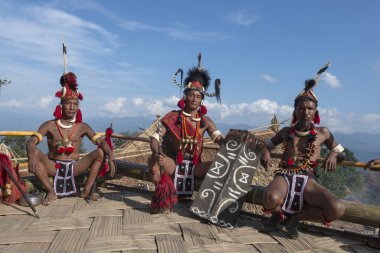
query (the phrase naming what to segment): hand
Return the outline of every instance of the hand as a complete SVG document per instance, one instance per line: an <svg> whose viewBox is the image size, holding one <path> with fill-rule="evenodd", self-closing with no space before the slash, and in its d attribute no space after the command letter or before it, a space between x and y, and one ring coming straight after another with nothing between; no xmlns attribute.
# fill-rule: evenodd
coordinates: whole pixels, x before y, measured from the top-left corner
<svg viewBox="0 0 380 253"><path fill-rule="evenodd" d="M378 166L380 165L380 157L379 159L375 159L368 161L365 167L366 168L370 168L370 171L371 170L375 170L373 169L372 169L369 167Z"/></svg>
<svg viewBox="0 0 380 253"><path fill-rule="evenodd" d="M39 169L39 163L37 158L36 155L31 154L29 155L28 156L28 169L31 173L36 174Z"/></svg>
<svg viewBox="0 0 380 253"><path fill-rule="evenodd" d="M171 158L163 154L161 155L157 154L156 157L157 164L164 167L165 171L170 172L170 171L174 171L176 164L175 166L175 161Z"/></svg>
<svg viewBox="0 0 380 253"><path fill-rule="evenodd" d="M260 161L262 165L265 169L267 172L268 170L269 165L270 167L270 160L271 158L269 150L266 148L265 147L262 151L262 155Z"/></svg>
<svg viewBox="0 0 380 253"><path fill-rule="evenodd" d="M113 177L114 177L116 170L115 162L114 159L109 159L108 164L110 172L110 176Z"/></svg>
<svg viewBox="0 0 380 253"><path fill-rule="evenodd" d="M326 158L324 163L324 167L325 171L332 171L336 169L337 159L337 153L332 151L330 151Z"/></svg>

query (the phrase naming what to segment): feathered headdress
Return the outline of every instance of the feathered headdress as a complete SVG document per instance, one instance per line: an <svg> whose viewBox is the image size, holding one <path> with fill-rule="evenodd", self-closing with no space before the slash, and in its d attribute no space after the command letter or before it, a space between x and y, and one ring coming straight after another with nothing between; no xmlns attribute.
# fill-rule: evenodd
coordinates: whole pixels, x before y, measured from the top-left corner
<svg viewBox="0 0 380 253"><path fill-rule="evenodd" d="M199 53L198 58L198 66L192 68L188 70L184 83L182 83L183 75L183 69L178 69L174 75L173 80L174 84L180 87L181 89L184 88L184 95L190 90L196 90L202 94L202 99L204 99L204 96L212 97L216 97L219 104L221 103L220 92L221 80L216 78L215 83L215 93L208 93L207 90L210 84L211 79L207 70L201 66L201 53ZM184 108L184 100L182 99L178 102L178 106L182 109ZM206 109L203 105L201 109L203 116L207 111ZM181 81L180 84L177 80L177 75L181 73Z"/></svg>
<svg viewBox="0 0 380 253"><path fill-rule="evenodd" d="M301 101L303 101L307 100L315 102L315 103L317 107L318 101L317 97L315 94L313 90L313 89L318 82L321 76L327 69L330 65L330 62L328 62L316 73L313 79L309 79L305 81L305 87L294 100L294 108L296 108L298 103ZM318 124L320 123L320 119L318 110L316 110L315 118L314 119L314 123ZM293 116L292 125L295 125L297 121L295 114L293 112Z"/></svg>
<svg viewBox="0 0 380 253"><path fill-rule="evenodd" d="M311 100L315 102L317 105L318 101L317 97L313 91L313 89L318 82L321 76L326 70L330 65L330 62L328 62L318 71L313 79L309 79L305 81L305 87L295 99L295 102L294 107L295 105L295 108L299 101L305 100Z"/></svg>
<svg viewBox="0 0 380 253"><path fill-rule="evenodd" d="M55 96L61 99L61 100L74 99L78 99L82 101L83 100L83 96L78 90L77 76L72 72L67 72L66 60L67 54L66 46L64 42L63 41L63 45L64 67L64 73L60 78L60 84L62 87L62 89L56 92ZM62 109L61 104L58 104L53 114L53 116L57 119L62 119ZM79 123L82 122L82 115L80 110L79 108L76 114L75 121L75 122Z"/></svg>

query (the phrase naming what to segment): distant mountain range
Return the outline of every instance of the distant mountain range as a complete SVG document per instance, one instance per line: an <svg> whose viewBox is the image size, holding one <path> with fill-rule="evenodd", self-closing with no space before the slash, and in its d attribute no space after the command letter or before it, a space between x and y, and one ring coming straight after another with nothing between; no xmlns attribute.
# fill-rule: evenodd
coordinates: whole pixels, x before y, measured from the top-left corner
<svg viewBox="0 0 380 253"><path fill-rule="evenodd" d="M357 132L357 133L348 134L340 133L334 133L335 139L345 147L349 148L355 155L356 158L361 161L367 161L376 158L380 158L380 134L373 134ZM18 117L9 114L1 115L2 117L0 124L0 131L7 130L37 130L41 123L46 120L41 117L37 113L35 117L28 116ZM140 131L150 126L154 120L154 118L139 117L124 117L113 119L113 128L116 133L123 133L127 132L130 134ZM84 120L97 132L102 132L108 127L112 119L105 117L100 118L90 118ZM230 124L223 122L215 122L218 127L224 134L228 132L229 129L242 129L246 130L255 128L257 126L253 126L244 124ZM92 149L92 144L86 142L85 147Z"/></svg>

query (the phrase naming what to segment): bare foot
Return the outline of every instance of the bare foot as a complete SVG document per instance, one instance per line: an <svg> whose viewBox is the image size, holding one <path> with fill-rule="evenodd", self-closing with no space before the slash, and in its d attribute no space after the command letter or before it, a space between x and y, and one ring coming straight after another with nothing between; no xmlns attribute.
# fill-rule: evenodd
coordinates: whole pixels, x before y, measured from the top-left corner
<svg viewBox="0 0 380 253"><path fill-rule="evenodd" d="M99 194L95 193L93 193L91 199L93 201L97 201L101 199L102 198ZM85 189L82 192L81 197L85 198L83 199L88 199L88 200L90 199L89 194Z"/></svg>
<svg viewBox="0 0 380 253"><path fill-rule="evenodd" d="M42 203L43 205L47 205L51 202L57 199L57 196L55 192L53 191L49 191L51 192L48 192L44 199Z"/></svg>

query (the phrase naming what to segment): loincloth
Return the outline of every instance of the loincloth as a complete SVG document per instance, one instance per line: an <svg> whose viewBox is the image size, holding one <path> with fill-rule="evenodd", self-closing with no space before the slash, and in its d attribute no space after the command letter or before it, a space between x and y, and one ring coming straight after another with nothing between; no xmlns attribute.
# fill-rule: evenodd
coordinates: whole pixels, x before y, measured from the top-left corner
<svg viewBox="0 0 380 253"><path fill-rule="evenodd" d="M58 197L59 196L67 196L73 194L77 192L75 184L74 175L74 170L73 172L75 160L69 161L53 160L56 164L56 168L57 168L55 177L54 178L54 190Z"/></svg>
<svg viewBox="0 0 380 253"><path fill-rule="evenodd" d="M195 167L192 159L188 159L184 158L181 164L176 164L176 168L174 174L174 179L173 179L176 190L178 195L184 195L191 196L194 190L194 171Z"/></svg>
<svg viewBox="0 0 380 253"><path fill-rule="evenodd" d="M287 214L294 214L299 212L302 210L304 202L304 191L306 186L309 179L309 178L313 178L313 176L306 174L291 174L293 175L285 174L281 174L281 175L285 180L286 181L288 186L288 190L285 201L284 202L282 206L282 210Z"/></svg>

